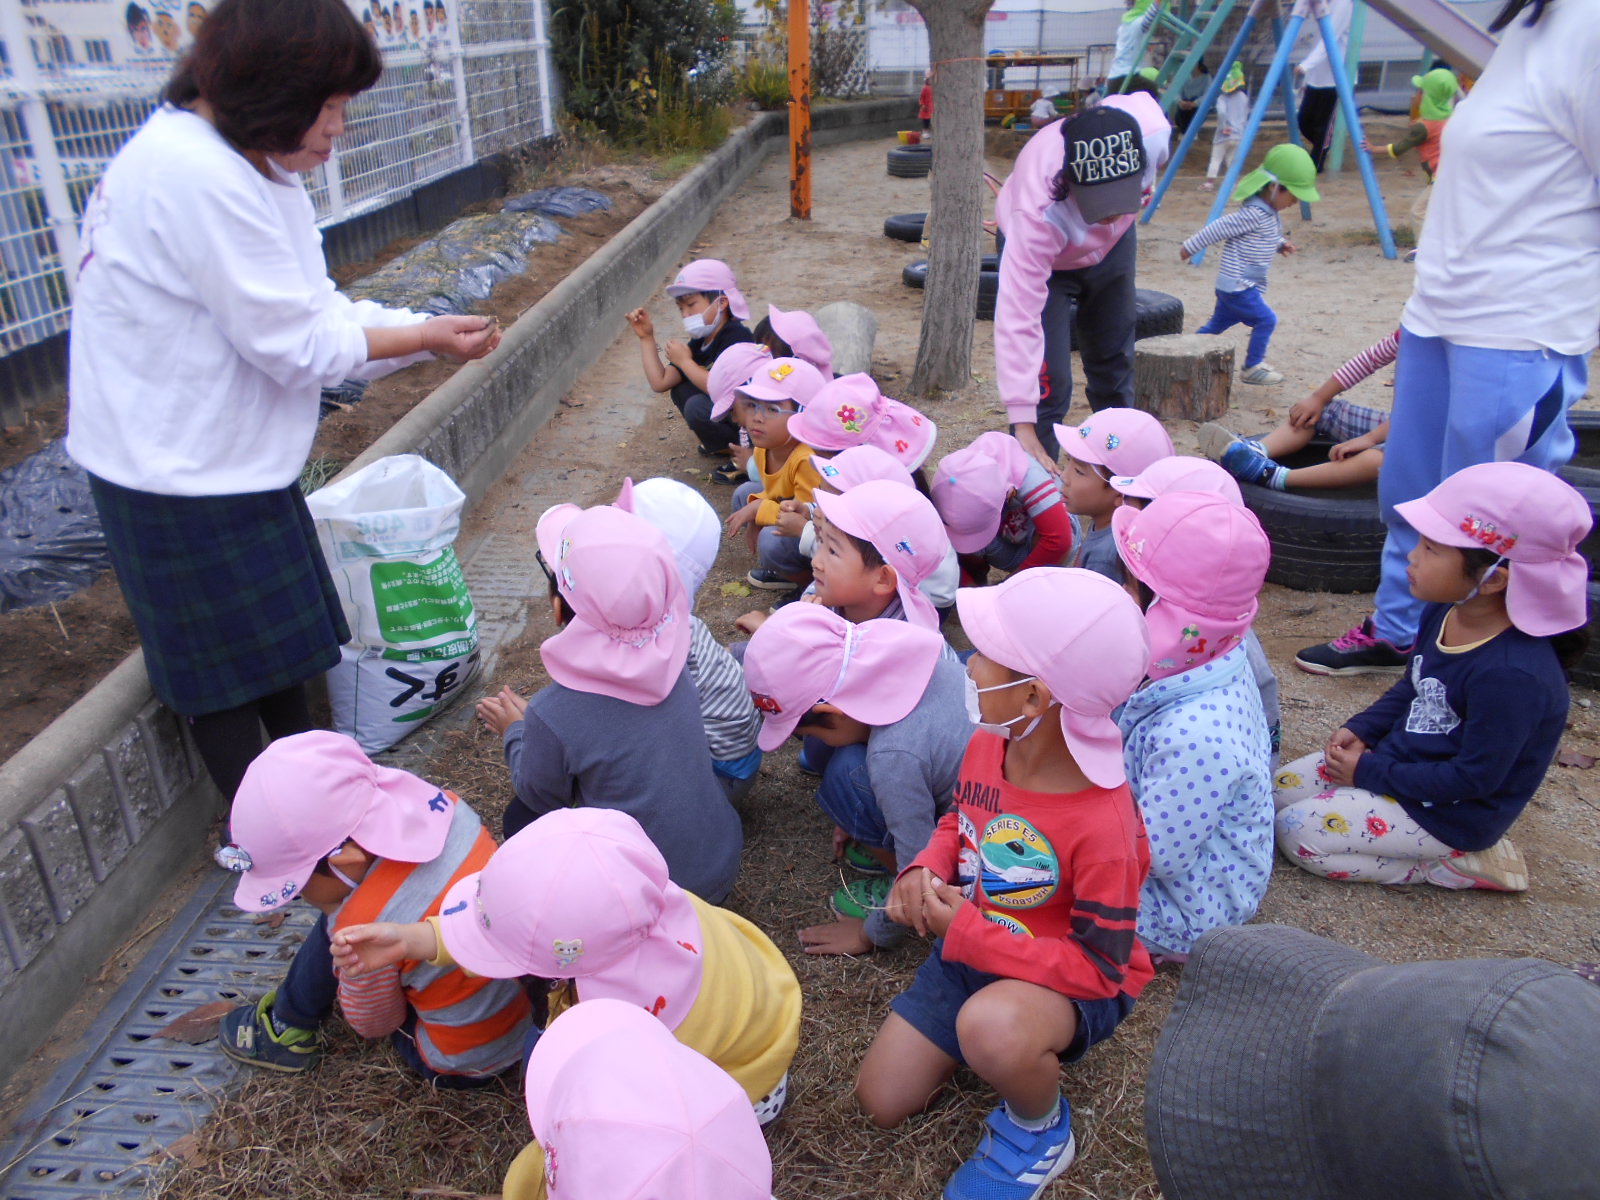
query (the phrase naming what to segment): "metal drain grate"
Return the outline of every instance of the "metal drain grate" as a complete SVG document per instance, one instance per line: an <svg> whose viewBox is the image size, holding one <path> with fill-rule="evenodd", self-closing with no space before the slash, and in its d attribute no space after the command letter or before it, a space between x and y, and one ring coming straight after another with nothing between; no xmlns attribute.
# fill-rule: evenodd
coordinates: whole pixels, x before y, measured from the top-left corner
<svg viewBox="0 0 1600 1200"><path fill-rule="evenodd" d="M195 1046L152 1036L175 1018L214 1001L253 999L276 984L317 914L310 905L288 905L284 922L276 928L234 908L230 900L237 876L219 870L205 880L83 1038L86 1050L60 1069L18 1123L18 1136L0 1152L0 1200L75 1200L128 1191L143 1193L160 1167L158 1150L199 1127L239 1068L222 1054L214 1041Z"/></svg>

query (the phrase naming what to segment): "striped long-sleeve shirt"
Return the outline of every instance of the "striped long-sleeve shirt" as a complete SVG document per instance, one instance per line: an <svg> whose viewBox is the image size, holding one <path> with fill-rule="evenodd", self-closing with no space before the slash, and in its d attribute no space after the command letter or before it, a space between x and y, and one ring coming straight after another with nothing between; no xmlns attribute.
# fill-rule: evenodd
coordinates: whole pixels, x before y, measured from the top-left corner
<svg viewBox="0 0 1600 1200"><path fill-rule="evenodd" d="M1341 391L1348 390L1383 367L1395 362L1398 354L1400 332L1397 328L1392 334L1371 346L1345 363L1333 373L1333 377L1338 383Z"/></svg>
<svg viewBox="0 0 1600 1200"><path fill-rule="evenodd" d="M755 750L761 719L746 685L743 667L716 639L701 619L692 616L690 650L687 665L698 695L708 744L713 760L727 762L743 759Z"/></svg>
<svg viewBox="0 0 1600 1200"><path fill-rule="evenodd" d="M1276 210L1259 196L1250 196L1238 209L1211 222L1183 243L1183 249L1192 255L1217 242L1225 242L1215 288L1222 292L1236 292L1251 288L1265 289L1268 272L1273 258L1284 241L1280 218Z"/></svg>

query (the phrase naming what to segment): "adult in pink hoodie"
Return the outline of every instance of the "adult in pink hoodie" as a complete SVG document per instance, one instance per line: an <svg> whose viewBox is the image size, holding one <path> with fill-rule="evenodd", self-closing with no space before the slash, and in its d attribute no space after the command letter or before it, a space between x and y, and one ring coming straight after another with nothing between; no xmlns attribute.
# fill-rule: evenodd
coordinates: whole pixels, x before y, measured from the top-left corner
<svg viewBox="0 0 1600 1200"><path fill-rule="evenodd" d="M1089 403L1094 410L1132 405L1135 319L1135 217L1168 156L1171 127L1158 102L1146 93L1111 96L1094 108L1037 133L1021 153L996 203L996 217L1004 237L995 323L997 379L1014 435L1034 457L1052 469L1059 451L1052 425L1064 421L1072 400L1070 363L1074 322ZM1066 172L1064 199L1056 198L1064 167Z"/></svg>

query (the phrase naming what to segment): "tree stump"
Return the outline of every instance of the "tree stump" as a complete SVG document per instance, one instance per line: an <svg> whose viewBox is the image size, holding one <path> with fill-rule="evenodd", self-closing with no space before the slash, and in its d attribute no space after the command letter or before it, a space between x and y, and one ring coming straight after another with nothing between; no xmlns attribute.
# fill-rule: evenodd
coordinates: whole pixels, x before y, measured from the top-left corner
<svg viewBox="0 0 1600 1200"><path fill-rule="evenodd" d="M1145 339L1136 344L1134 407L1160 417L1209 422L1224 417L1229 409L1235 350L1220 335L1174 334Z"/></svg>
<svg viewBox="0 0 1600 1200"><path fill-rule="evenodd" d="M856 302L838 300L815 311L815 319L831 344L833 352L833 371L837 374L870 373L877 326L876 318L870 309Z"/></svg>

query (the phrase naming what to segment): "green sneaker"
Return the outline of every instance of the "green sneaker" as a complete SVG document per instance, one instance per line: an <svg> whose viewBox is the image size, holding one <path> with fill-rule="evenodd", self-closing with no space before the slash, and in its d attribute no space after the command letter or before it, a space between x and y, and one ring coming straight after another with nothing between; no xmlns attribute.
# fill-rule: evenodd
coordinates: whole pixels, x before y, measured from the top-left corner
<svg viewBox="0 0 1600 1200"><path fill-rule="evenodd" d="M845 865L863 875L876 876L884 876L890 873L889 869L857 842L851 840L846 843L843 858Z"/></svg>
<svg viewBox="0 0 1600 1200"><path fill-rule="evenodd" d="M871 911L881 909L886 905L892 886L892 881L884 876L851 880L834 892L830 902L831 909L839 917L865 919Z"/></svg>
<svg viewBox="0 0 1600 1200"><path fill-rule="evenodd" d="M237 1008L221 1019L218 1035L219 1045L225 1055L243 1064L289 1073L308 1071L318 1064L323 1054L323 1042L319 1031L287 1026L281 1034L274 1032L270 1012L277 993L275 988L253 1005Z"/></svg>

